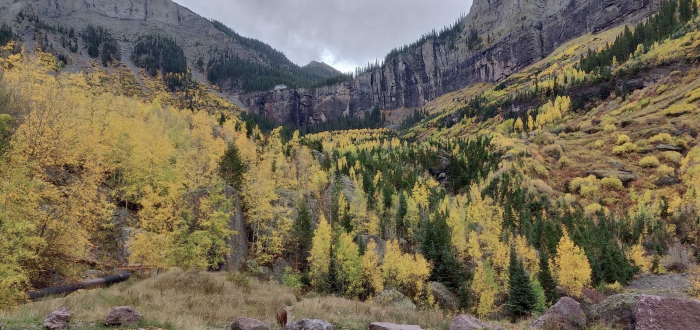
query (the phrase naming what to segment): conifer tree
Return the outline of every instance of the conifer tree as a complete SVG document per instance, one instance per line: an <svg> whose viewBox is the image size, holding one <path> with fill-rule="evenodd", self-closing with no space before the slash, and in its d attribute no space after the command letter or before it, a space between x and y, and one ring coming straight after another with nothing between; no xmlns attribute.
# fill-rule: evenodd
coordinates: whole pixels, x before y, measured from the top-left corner
<svg viewBox="0 0 700 330"><path fill-rule="evenodd" d="M538 280L541 286L544 291L547 305L551 305L555 303L558 299L558 294L556 290L556 283L553 278L550 269L547 254L544 252L540 252L540 270L538 274Z"/></svg>
<svg viewBox="0 0 700 330"><path fill-rule="evenodd" d="M219 173L226 183L238 191L241 190L244 180L243 174L246 172L247 168L241 157L239 150L235 143L229 143L226 151L219 164Z"/></svg>
<svg viewBox="0 0 700 330"><path fill-rule="evenodd" d="M513 324L519 318L530 314L534 308L536 300L535 294L529 277L525 272L522 261L516 257L515 249L512 246L510 255L509 272L509 291L508 308Z"/></svg>

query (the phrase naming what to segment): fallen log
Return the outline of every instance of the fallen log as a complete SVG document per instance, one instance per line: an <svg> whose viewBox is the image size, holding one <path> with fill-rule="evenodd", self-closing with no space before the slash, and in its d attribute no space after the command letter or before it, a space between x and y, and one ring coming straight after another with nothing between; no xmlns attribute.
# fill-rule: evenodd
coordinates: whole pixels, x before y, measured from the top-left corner
<svg viewBox="0 0 700 330"><path fill-rule="evenodd" d="M103 286L107 286L128 280L132 274L125 272L119 274L96 279L87 280L76 284L42 289L28 292L29 299L33 301L44 297L56 295L69 294L82 289L90 289Z"/></svg>

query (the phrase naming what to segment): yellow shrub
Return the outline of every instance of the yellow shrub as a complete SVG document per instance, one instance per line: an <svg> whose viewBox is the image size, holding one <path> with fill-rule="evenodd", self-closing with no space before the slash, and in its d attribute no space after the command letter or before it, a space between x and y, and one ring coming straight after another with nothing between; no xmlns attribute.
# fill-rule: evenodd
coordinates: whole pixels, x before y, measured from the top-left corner
<svg viewBox="0 0 700 330"><path fill-rule="evenodd" d="M604 132L612 132L616 130L617 128L615 124L608 124L604 126Z"/></svg>
<svg viewBox="0 0 700 330"><path fill-rule="evenodd" d="M617 140L616 145L622 145L626 143L629 143L631 140L629 136L624 134L622 134L618 136Z"/></svg>
<svg viewBox="0 0 700 330"><path fill-rule="evenodd" d="M566 156L561 156L563 157L559 158L557 165L559 168L563 168L569 165L570 163L570 161L568 157Z"/></svg>
<svg viewBox="0 0 700 330"><path fill-rule="evenodd" d="M600 190L598 186L582 186L580 189L580 195L585 198L591 197L591 198L595 196L599 191Z"/></svg>
<svg viewBox="0 0 700 330"><path fill-rule="evenodd" d="M535 172L540 176L542 176L543 177L548 175L549 173L549 172L545 166L541 164L536 164L534 167Z"/></svg>
<svg viewBox="0 0 700 330"><path fill-rule="evenodd" d="M649 139L649 142L652 143L659 143L663 142L666 143L670 143L672 140L672 138L670 134L668 133L660 133Z"/></svg>
<svg viewBox="0 0 700 330"><path fill-rule="evenodd" d="M601 140L596 140L594 144L595 147L598 148L602 148L604 144L605 143Z"/></svg>
<svg viewBox="0 0 700 330"><path fill-rule="evenodd" d="M622 181L618 178L602 178L601 183L602 187L607 190L613 190L618 191L622 189L623 185Z"/></svg>
<svg viewBox="0 0 700 330"><path fill-rule="evenodd" d="M657 169L657 173L661 176L674 176L675 174L675 170L674 168L664 164Z"/></svg>
<svg viewBox="0 0 700 330"><path fill-rule="evenodd" d="M547 146L543 148L543 153L550 157L557 159L561 157L563 153L563 149L561 145L557 144L553 144Z"/></svg>
<svg viewBox="0 0 700 330"><path fill-rule="evenodd" d="M640 167L649 168L655 168L660 166L660 162L657 157L653 156L648 156L643 158L639 161L639 165Z"/></svg>
<svg viewBox="0 0 700 330"><path fill-rule="evenodd" d="M584 208L584 213L589 216L594 215L599 212L599 211L604 210L603 206L597 203L592 203L594 204L589 205Z"/></svg>
<svg viewBox="0 0 700 330"><path fill-rule="evenodd" d="M672 151L668 151L663 153L663 156L665 160L673 163L677 165L681 164L682 155L678 152Z"/></svg>
<svg viewBox="0 0 700 330"><path fill-rule="evenodd" d="M700 88L699 88L689 92L685 95L687 99L686 98L687 103L692 103L698 100L700 100Z"/></svg>
<svg viewBox="0 0 700 330"><path fill-rule="evenodd" d="M626 143L620 146L614 146L612 152L617 155L618 155L635 152L639 149L638 148L636 144L629 142Z"/></svg>
<svg viewBox="0 0 700 330"><path fill-rule="evenodd" d="M693 104L675 104L663 111L664 115L669 116L680 116L688 113L692 113L697 111L697 107Z"/></svg>
<svg viewBox="0 0 700 330"><path fill-rule="evenodd" d="M606 284L605 287L606 292L611 293L618 294L622 292L623 292L623 287L617 280L615 283L611 284Z"/></svg>
<svg viewBox="0 0 700 330"><path fill-rule="evenodd" d="M593 175L588 176L590 177L584 178L575 178L570 182L569 186L569 190L572 192L579 192L580 188L584 186L597 186L598 184L598 179Z"/></svg>

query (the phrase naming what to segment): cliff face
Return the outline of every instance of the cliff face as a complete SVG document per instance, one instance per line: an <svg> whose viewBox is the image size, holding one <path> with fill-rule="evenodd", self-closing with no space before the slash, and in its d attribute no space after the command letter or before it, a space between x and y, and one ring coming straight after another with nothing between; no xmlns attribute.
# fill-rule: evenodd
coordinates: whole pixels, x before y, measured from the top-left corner
<svg viewBox="0 0 700 330"><path fill-rule="evenodd" d="M375 106L385 109L420 107L439 96L477 82L497 82L541 59L567 41L587 33L594 33L627 22L632 22L650 15L658 6L659 0L475 0L467 17L463 22L462 33L454 40L430 39L405 53L398 55L378 69L361 75L353 81L311 90L303 89L250 93L241 96L241 102L252 111L266 114L280 122L304 124L333 119L367 110ZM470 51L466 43L473 28L487 45L480 50Z"/></svg>

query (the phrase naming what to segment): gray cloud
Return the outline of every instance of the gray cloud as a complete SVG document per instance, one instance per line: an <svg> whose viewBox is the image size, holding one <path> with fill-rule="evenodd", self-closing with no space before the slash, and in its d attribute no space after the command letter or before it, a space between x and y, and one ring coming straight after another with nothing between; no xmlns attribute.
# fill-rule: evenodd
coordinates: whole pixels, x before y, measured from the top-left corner
<svg viewBox="0 0 700 330"><path fill-rule="evenodd" d="M391 49L414 41L425 33L452 23L459 17L460 13L467 13L473 0L253 0L174 0L180 4L205 17L221 21L242 35L259 39L282 51L295 63L304 65L312 60L320 60L346 71L384 57Z"/></svg>

